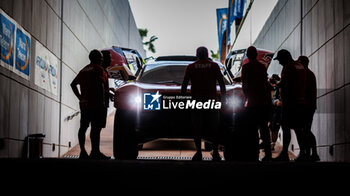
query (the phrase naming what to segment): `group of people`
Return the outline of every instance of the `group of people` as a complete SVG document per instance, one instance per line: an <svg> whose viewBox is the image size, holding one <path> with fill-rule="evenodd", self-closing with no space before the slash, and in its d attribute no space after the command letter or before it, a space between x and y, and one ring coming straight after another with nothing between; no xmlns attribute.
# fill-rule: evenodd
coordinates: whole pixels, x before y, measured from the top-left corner
<svg viewBox="0 0 350 196"><path fill-rule="evenodd" d="M256 132L260 131L260 136L262 140L262 148L264 149L265 155L261 161L277 160L278 161L289 161L288 150L291 138L291 128L295 132L300 149L300 152L295 161L318 161L319 157L317 153L315 137L311 130L312 121L316 108L316 79L314 74L308 67L309 61L306 56L300 56L297 61L293 60L292 56L289 51L283 49L278 52L276 58L283 67L280 79L276 74L268 81L267 68L257 60L257 52L256 47L252 46L247 49L247 55L249 62L242 67L242 86L246 99L246 112L253 125ZM278 157L272 159L271 147L270 142L276 140L276 133L279 129L279 124L282 127L283 137L282 141L283 145L282 151ZM270 130L273 132L271 141ZM273 94L271 97L271 87Z"/></svg>
<svg viewBox="0 0 350 196"><path fill-rule="evenodd" d="M241 77L243 92L246 98L245 111L249 120L249 130L257 134L259 130L265 155L261 161L277 160L282 161L289 161L288 150L291 138L291 128L295 131L300 149L297 161L318 161L319 157L317 153L315 137L311 131L313 116L316 109L316 77L308 67L309 61L306 56L300 56L296 62L288 51L283 49L278 52L276 58L283 67L280 79L277 74L268 79L267 68L257 60L258 52L254 46L250 46L246 52L249 62L243 65ZM80 128L78 132L78 138L81 151L79 159L99 159L106 160L111 158L100 152L100 132L106 125L107 110L109 103L109 99L113 99L108 83L108 76L105 69L110 65L111 59L109 51L92 50L89 55L90 63L81 70L71 83L72 90L79 100L81 112ZM192 98L201 101L212 99L217 100L216 83L220 84L221 100L226 100L226 90L222 74L218 65L209 59L207 47L199 47L196 52L197 60L186 68L184 79L180 93L186 94L189 81L191 81L191 92ZM194 130L194 140L197 151L191 160L198 161L202 160L201 141L204 128L210 129L213 140L213 160L222 160L218 151L218 144L219 110L195 110L190 114ZM280 125L283 132L283 149L279 156L272 160L271 143L276 141ZM85 143L86 132L91 122L91 151L90 155L86 152ZM260 157L257 152L256 160ZM80 92L76 86L80 85ZM256 138L243 138L247 140Z"/></svg>
<svg viewBox="0 0 350 196"><path fill-rule="evenodd" d="M239 127L237 132L249 132L243 140L249 140L249 145L253 141L253 150L248 153L253 152L253 156L242 156L244 160L259 160L259 141L257 136L259 132L262 140L262 144L265 154L261 161L289 161L288 150L291 138L291 128L295 131L300 149L300 153L296 160L299 161L318 161L319 157L317 153L316 140L314 135L311 130L312 121L316 108L316 79L314 74L308 67L309 61L306 56L300 56L297 61L294 61L289 51L283 49L278 52L276 58L283 67L281 77L275 74L269 79L266 66L257 60L258 52L254 46L250 46L246 52L249 62L243 65L241 75L242 85L242 89L245 96L245 105L244 118L238 120L245 121L243 126ZM225 100L226 94L225 86L223 82L223 78L218 65L208 59L208 50L204 47L198 47L197 52L198 60L187 67L182 86L182 94L186 92L189 81L191 81L191 94L193 99L205 100L210 99L217 99L216 88L216 82L219 82L222 100ZM197 151L191 160L197 161L202 159L201 145L200 144L204 129L210 129L213 142L213 160L221 160L218 150L218 125L219 119L218 111L207 111L193 111L191 115L194 132L194 139ZM283 149L278 157L272 159L271 142L276 142L278 130L282 127L283 135ZM198 66L204 64L209 66Z"/></svg>

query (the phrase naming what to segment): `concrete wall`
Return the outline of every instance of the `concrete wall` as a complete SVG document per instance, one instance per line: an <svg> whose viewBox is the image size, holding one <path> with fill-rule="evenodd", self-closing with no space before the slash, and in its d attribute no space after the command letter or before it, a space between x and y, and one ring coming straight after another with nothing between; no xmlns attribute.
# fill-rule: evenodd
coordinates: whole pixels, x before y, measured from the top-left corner
<svg viewBox="0 0 350 196"><path fill-rule="evenodd" d="M269 16L272 10L275 6L278 1L278 0L246 0L245 9L244 13L246 13L248 7L252 1L251 7L248 13L245 17L244 22L237 36L233 41L233 46L232 50L237 50L247 48L251 45L252 45L261 31L263 27L265 22ZM231 30L232 34L231 37L235 37L235 28L232 24ZM263 7L264 9L261 8Z"/></svg>
<svg viewBox="0 0 350 196"><path fill-rule="evenodd" d="M290 51L295 59L300 55L307 55L310 59L310 68L315 74L317 79L318 93L318 108L313 123L312 130L316 137L321 160L328 161L350 161L350 125L349 121L350 117L350 67L350 1L346 0L279 0L254 43L256 47L277 51L284 48ZM280 73L282 67L275 60L268 70L269 74L276 73ZM297 148L297 143L294 137L292 144Z"/></svg>
<svg viewBox="0 0 350 196"><path fill-rule="evenodd" d="M79 126L80 114L69 121L65 119L79 110L78 100L73 94L69 84L78 72L89 62L88 54L93 48L101 49L114 45L137 49L144 57L145 53L130 7L128 0L1 0L0 8L31 34L31 56L30 79L26 80L18 76L0 65L0 136L2 145L0 145L0 157L18 157L22 155L25 137L29 134L36 133L46 133L43 152L45 157L57 157L62 155L77 143L77 133ZM39 42L60 60L58 95L56 96L34 84L34 65L35 41Z"/></svg>

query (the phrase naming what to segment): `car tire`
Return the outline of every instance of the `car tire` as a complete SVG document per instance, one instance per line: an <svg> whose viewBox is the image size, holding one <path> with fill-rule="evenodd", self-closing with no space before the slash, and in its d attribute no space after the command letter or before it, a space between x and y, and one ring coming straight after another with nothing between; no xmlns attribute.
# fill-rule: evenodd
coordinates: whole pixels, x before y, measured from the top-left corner
<svg viewBox="0 0 350 196"><path fill-rule="evenodd" d="M138 153L138 145L136 140L135 127L135 115L130 112L123 111L119 111L117 110L115 114L114 124L114 128L113 145L114 156L116 159L127 160L132 160L137 159Z"/></svg>

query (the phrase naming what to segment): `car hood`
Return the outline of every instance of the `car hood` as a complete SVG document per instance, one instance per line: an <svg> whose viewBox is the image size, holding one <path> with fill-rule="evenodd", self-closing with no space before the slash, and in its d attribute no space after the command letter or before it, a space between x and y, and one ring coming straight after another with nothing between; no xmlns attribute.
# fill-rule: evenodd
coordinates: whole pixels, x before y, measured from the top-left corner
<svg viewBox="0 0 350 196"><path fill-rule="evenodd" d="M181 89L181 85L157 84L152 84L136 82L130 82L118 88L115 92L115 98L114 105L117 109L126 110L134 110L133 106L135 101L134 100L138 97L142 97L142 93L154 93L158 92L163 95L180 95ZM231 95L237 97L241 97L238 99L243 99L243 94L241 84L237 83L232 85L226 85L226 91L227 97L231 97ZM189 95L191 86L189 85L187 88L187 95ZM217 84L217 93L220 94L220 88ZM139 98L140 102L142 99Z"/></svg>
<svg viewBox="0 0 350 196"><path fill-rule="evenodd" d="M165 92L180 92L181 90L181 85L167 84L156 84L146 83L134 82L130 82L120 87L117 91L120 90L125 90L131 88L135 89L136 88L144 90L144 92L158 92L156 91ZM229 85L225 85L226 89L226 91L230 91L236 89L241 89L241 84L237 83L238 84ZM220 91L220 87L221 86L217 85L217 91ZM190 90L191 86L192 85L188 85L187 89Z"/></svg>

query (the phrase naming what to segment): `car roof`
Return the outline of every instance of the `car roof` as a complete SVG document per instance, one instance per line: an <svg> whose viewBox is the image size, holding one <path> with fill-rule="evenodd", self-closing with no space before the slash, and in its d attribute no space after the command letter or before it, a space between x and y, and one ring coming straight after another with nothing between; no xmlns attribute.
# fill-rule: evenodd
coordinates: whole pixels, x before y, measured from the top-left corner
<svg viewBox="0 0 350 196"><path fill-rule="evenodd" d="M154 61L152 62L146 63L146 66L154 68L155 67L170 66L174 65L172 66L186 66L194 62L195 61Z"/></svg>
<svg viewBox="0 0 350 196"><path fill-rule="evenodd" d="M146 65L145 67L147 70L159 67L172 66L186 66L196 61L176 61L172 60L170 61L154 61L146 63ZM224 68L224 67L221 63L217 61L212 61L219 65L220 69Z"/></svg>
<svg viewBox="0 0 350 196"><path fill-rule="evenodd" d="M198 60L197 56L183 55L171 55L167 56L160 56L155 59L155 61L194 61Z"/></svg>

